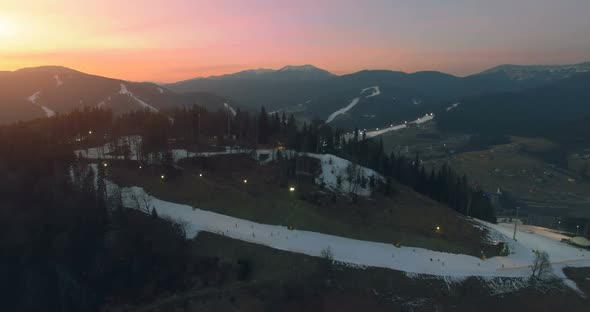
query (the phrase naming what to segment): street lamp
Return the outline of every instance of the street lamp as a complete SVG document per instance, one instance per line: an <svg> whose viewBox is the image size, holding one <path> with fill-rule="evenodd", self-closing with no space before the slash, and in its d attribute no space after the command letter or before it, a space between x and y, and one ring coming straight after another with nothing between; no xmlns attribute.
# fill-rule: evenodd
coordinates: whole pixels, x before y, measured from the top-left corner
<svg viewBox="0 0 590 312"><path fill-rule="evenodd" d="M290 187L289 190L290 192L294 192L295 191L295 187Z"/></svg>
<svg viewBox="0 0 590 312"><path fill-rule="evenodd" d="M243 182L245 185L247 183L247 179L244 179Z"/></svg>
<svg viewBox="0 0 590 312"><path fill-rule="evenodd" d="M199 177L202 177L204 175L201 173L199 173Z"/></svg>
<svg viewBox="0 0 590 312"><path fill-rule="evenodd" d="M164 179L166 177L163 175L161 175L161 179Z"/></svg>

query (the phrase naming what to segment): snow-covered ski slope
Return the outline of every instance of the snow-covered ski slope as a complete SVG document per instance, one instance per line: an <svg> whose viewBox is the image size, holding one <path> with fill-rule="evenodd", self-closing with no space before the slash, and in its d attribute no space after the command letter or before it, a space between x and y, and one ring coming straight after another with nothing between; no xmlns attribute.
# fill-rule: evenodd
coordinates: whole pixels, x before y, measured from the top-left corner
<svg viewBox="0 0 590 312"><path fill-rule="evenodd" d="M47 107L38 103L38 102L40 95L40 91L37 91L32 95L28 97L27 96L27 100L33 104L37 105L43 110L47 117L51 117L55 116L55 112L50 109Z"/></svg>
<svg viewBox="0 0 590 312"><path fill-rule="evenodd" d="M378 86L372 86L374 87L370 87L362 89L361 94L367 91L372 89L374 91L371 94L366 96L368 98L376 96L381 94L380 87Z"/></svg>
<svg viewBox="0 0 590 312"><path fill-rule="evenodd" d="M195 208L185 205L165 201L152 197L151 204L157 211L160 216L168 216L187 225L187 235L192 237L200 231L215 233L243 241L264 245L277 249L319 257L328 248L332 251L334 260L355 265L387 268L411 273L458 277L476 276L489 277L526 277L530 275L530 265L533 259L533 250L544 250L549 254L556 275L563 278L562 268L566 266L583 267L590 266L590 254L546 236L528 233L527 229L518 232L516 243L508 238L512 230L512 224L495 225L480 221L481 225L488 228L509 242L512 253L505 257L495 257L485 260L462 254L453 254L412 247L403 247L397 248L391 244L365 241L308 231L290 230L285 226L262 224ZM131 208L134 204L133 195L143 197L144 191L141 187L123 188L124 203Z"/></svg>
<svg viewBox="0 0 590 312"><path fill-rule="evenodd" d="M120 89L119 93L122 94L127 95L130 97L141 106L144 108L149 110L153 112L157 112L160 111L156 108L150 105L139 98L133 93L129 91L126 85L121 83L120 85Z"/></svg>
<svg viewBox="0 0 590 312"><path fill-rule="evenodd" d="M358 240L315 232L294 230L288 230L286 225L276 225L262 224L198 209L187 205L170 202L151 197L151 206L155 208L160 216L168 216L186 224L188 232L191 237L201 231L206 231L253 243L265 245L273 248L315 256L321 256L323 250L329 247L334 256L334 260L356 265L388 268L411 273L458 277L476 276L489 277L526 277L530 275L530 266L534 257L533 249L548 252L556 276L566 278L561 269L566 266L579 267L590 267L590 253L560 242L565 236L541 227L521 226L517 233L517 241L512 241L513 224L495 224L474 220L491 232L490 239L508 242L511 253L505 257L495 257L484 260L469 255L444 253L421 248L407 247L396 248L391 244ZM337 187L336 176L344 173L349 163L345 160L332 155L309 154L302 155L319 159L322 164L322 171L317 178L325 182L329 188ZM128 207L134 208L133 196L147 195L141 187L131 187L123 190L124 201ZM205 157L223 154L241 153L245 151L235 149L199 155ZM366 177L373 176L380 178L378 174L369 169L360 167L362 174ZM186 151L179 151L177 158L186 157ZM274 150L263 150L263 152L271 152ZM109 188L115 187L111 182Z"/></svg>
<svg viewBox="0 0 590 312"><path fill-rule="evenodd" d="M224 103L224 108L228 110L229 110L229 111L232 115L233 116L235 117L237 113L236 110L227 103Z"/></svg>
<svg viewBox="0 0 590 312"><path fill-rule="evenodd" d="M401 124L397 125L392 125L388 127L371 131L365 131L365 138L372 138L383 134L388 132L401 130L407 128L409 124L422 124L430 121L434 119L434 114L427 114L421 117L420 117L415 120ZM345 139L350 139L353 135L351 132L345 135Z"/></svg>
<svg viewBox="0 0 590 312"><path fill-rule="evenodd" d="M330 123L331 122L338 116L347 112L355 106L359 102L360 98L354 98L347 106L336 111L330 115L326 121L326 123Z"/></svg>
<svg viewBox="0 0 590 312"><path fill-rule="evenodd" d="M352 99L348 105L334 112L327 118L326 123L326 124L331 122L337 117L340 115L344 114L350 110L359 103L360 99L360 97L359 97ZM369 90L373 89L373 92L365 97L368 98L380 95L381 93L379 86L372 86L374 87L369 87L362 89L360 93L362 94Z"/></svg>
<svg viewBox="0 0 590 312"><path fill-rule="evenodd" d="M395 131L407 128L408 124L421 124L430 121L434 119L434 114L428 114L416 119L416 120L406 123L385 128L379 130L371 131L366 132L366 136L367 138L371 138L391 131Z"/></svg>
<svg viewBox="0 0 590 312"><path fill-rule="evenodd" d="M360 196L371 196L371 189L357 184L356 186L350 183L348 178L347 168L351 166L351 162L345 159L333 155L325 154L301 153L301 155L317 159L321 161L321 172L317 178L316 176L316 183L320 184L324 182L327 188L333 191L345 193L354 193ZM382 176L373 170L362 166L356 166L356 170L353 174L359 177L364 177L367 181L372 177L379 180L383 180ZM337 182L340 176L340 183Z"/></svg>

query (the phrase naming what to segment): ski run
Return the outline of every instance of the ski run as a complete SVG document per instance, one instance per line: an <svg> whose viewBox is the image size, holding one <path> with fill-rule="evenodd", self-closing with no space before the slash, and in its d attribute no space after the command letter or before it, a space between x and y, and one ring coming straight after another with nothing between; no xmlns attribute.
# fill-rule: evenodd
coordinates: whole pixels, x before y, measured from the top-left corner
<svg viewBox="0 0 590 312"><path fill-rule="evenodd" d="M248 242L263 245L277 249L319 257L328 249L332 252L335 261L353 265L386 268L402 271L407 273L462 278L471 276L484 277L512 277L525 278L530 275L530 267L534 257L533 250L543 250L549 254L555 276L565 279L562 268L567 266L576 267L590 267L590 253L560 242L558 234L537 234L548 230L540 228L533 231L526 227L521 227L517 234L518 240L514 241L510 238L513 230L513 224L493 224L477 220L481 227L489 230L495 239L501 239L509 244L511 253L508 257L497 256L486 260L463 254L454 254L413 247L396 247L392 244L359 240L315 232L298 230L289 230L286 225L275 225L263 224L203 210L186 205L166 201L150 196L140 187L122 188L124 206L137 209L137 198L150 198L149 202L160 216L166 216L178 221L185 225L188 237L195 237L201 230ZM109 189L116 188L113 184L109 182Z"/></svg>
<svg viewBox="0 0 590 312"><path fill-rule="evenodd" d="M535 250L546 251L551 260L554 276L562 279L567 286L577 289L576 283L566 278L562 270L565 267L590 267L590 252L582 250L561 242L565 236L540 227L520 226L517 232L517 241L512 240L513 224L503 223L493 224L473 219L477 226L487 230L490 240L507 242L511 253L507 256L497 256L484 260L469 255L441 252L415 247L402 246L398 248L392 244L360 240L321 233L294 229L290 230L286 225L274 225L258 223L159 199L149 195L139 186L121 188L124 205L129 208L140 208L138 202L149 202L150 208L155 209L160 216L166 216L178 221L184 225L189 238L196 236L200 231L204 231L281 250L319 257L329 249L333 255L334 261L356 266L386 268L405 272L409 274L423 274L449 278L460 279L472 276L486 278L502 277L519 278L527 278L530 274ZM317 158L322 162L322 173L316 178L325 182L328 187L334 187L335 176L334 169L345 170L348 161L332 155L304 154L305 156ZM229 150L205 154L192 154L178 149L174 158L202 156L207 157L224 154L246 153L246 150ZM370 169L361 168L365 176L374 175L381 178ZM109 193L119 186L108 182ZM148 201L138 201L137 198L149 198ZM268 152L266 149L257 152Z"/></svg>
<svg viewBox="0 0 590 312"><path fill-rule="evenodd" d="M39 90L32 95L28 97L27 98L28 101L35 105L37 105L43 110L47 117L51 117L55 116L55 112L47 107L36 102L39 100L40 92Z"/></svg>
<svg viewBox="0 0 590 312"><path fill-rule="evenodd" d="M330 115L326 121L326 124L331 122L338 116L346 113L359 103L360 99L360 97L359 97L352 99L348 105L334 112ZM369 87L362 89L360 93L362 94L366 92L366 91L373 90L373 92L365 97L368 98L380 95L381 94L380 87L378 86L372 86L374 87Z"/></svg>

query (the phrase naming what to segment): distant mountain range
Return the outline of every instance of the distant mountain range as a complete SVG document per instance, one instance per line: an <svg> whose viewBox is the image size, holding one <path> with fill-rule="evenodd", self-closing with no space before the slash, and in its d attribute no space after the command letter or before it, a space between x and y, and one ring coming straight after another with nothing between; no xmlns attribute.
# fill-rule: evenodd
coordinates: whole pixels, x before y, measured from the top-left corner
<svg viewBox="0 0 590 312"><path fill-rule="evenodd" d="M351 74L339 76L311 65L287 66L277 70L269 69L247 70L232 74L192 79L169 84L139 83L90 75L66 68L53 66L30 68L9 72L0 72L0 123L48 116L86 107L105 107L119 113L137 109L166 110L197 103L210 109L226 109L225 102L232 108L258 112L263 105L268 112L292 113L303 119L320 118L337 127L358 128L380 127L435 111L441 111L452 103L462 102L460 109L454 110L459 114L471 102L481 102L485 99L505 99L505 95L533 88L543 88L562 81L565 85L574 78L590 71L590 62L572 65L538 65L534 66L502 65L465 78L434 71L425 71L413 73L385 70L364 70ZM496 103L498 108L506 104Z"/></svg>
<svg viewBox="0 0 590 312"><path fill-rule="evenodd" d="M63 67L53 66L40 67L23 69L12 72L0 72L0 123L11 122L36 118L49 117L59 113L66 113L76 109L82 109L86 107L101 107L110 109L117 113L143 109L154 111L165 110L184 105L190 105L195 102L214 109L222 108L224 103L230 101L219 96L201 92L182 94L175 93L162 86L151 83L137 83L91 75Z"/></svg>
<svg viewBox="0 0 590 312"><path fill-rule="evenodd" d="M590 72L576 73L540 86L516 91L480 95L462 98L461 104L449 111L441 110L437 113L437 121L439 128L451 131L473 133L502 134L551 137L558 139L562 143L590 144L590 80ZM567 129L577 129L572 131Z"/></svg>
<svg viewBox="0 0 590 312"><path fill-rule="evenodd" d="M337 76L326 71L309 65L299 66L288 66L279 70L270 70L266 69L245 71L229 75L192 79L165 85L168 89L179 92L210 92L222 95L241 103L243 108L250 110L259 110L263 104L268 111L293 113L302 118L318 118L326 120L337 111L352 106L331 120L333 124L345 127L374 127L396 122L432 111L446 104L459 101L462 97L502 92L516 91L540 86L581 73L590 71L590 62L573 65L540 65L534 66L502 65L471 76L461 77L434 71L425 71L412 73L384 70L366 70L347 75ZM372 87L379 87L380 93L372 97L362 96L361 90Z"/></svg>
<svg viewBox="0 0 590 312"><path fill-rule="evenodd" d="M278 70L268 69L254 69L241 71L236 73L217 76L203 77L196 78L178 82L176 85L180 88L185 85L190 89L191 81L200 80L263 80L286 81L291 81L312 80L310 81L329 79L335 77L335 75L325 70L316 67L312 65L303 65L299 66L286 66Z"/></svg>

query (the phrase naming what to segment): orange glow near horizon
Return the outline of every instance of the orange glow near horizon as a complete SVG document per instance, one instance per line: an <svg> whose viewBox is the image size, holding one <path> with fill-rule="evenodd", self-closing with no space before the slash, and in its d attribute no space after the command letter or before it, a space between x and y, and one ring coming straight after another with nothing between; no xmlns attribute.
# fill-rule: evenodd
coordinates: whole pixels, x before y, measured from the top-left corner
<svg viewBox="0 0 590 312"><path fill-rule="evenodd" d="M279 68L286 65L312 64L340 75L364 69L387 69L411 72L422 70L437 70L459 75L470 74L503 63L573 63L590 59L590 42L585 35L590 25L586 18L569 18L586 10L560 3L560 10L550 8L557 5L548 0L537 0L534 5L516 4L522 10L494 10L480 1L463 1L442 5L439 1L427 0L420 4L410 4L406 1L378 0L367 2L351 0L302 0L298 1L260 0L243 1L239 0L154 0L132 1L98 0L36 0L18 1L8 0L0 3L0 70L15 70L20 68L47 65L61 65L88 73L127 80L169 82L201 76L217 75L255 68ZM530 22L541 21L534 29L521 24L524 18L511 12L527 12ZM547 14L567 14L568 18L548 18ZM513 30L523 28L522 33Z"/></svg>

